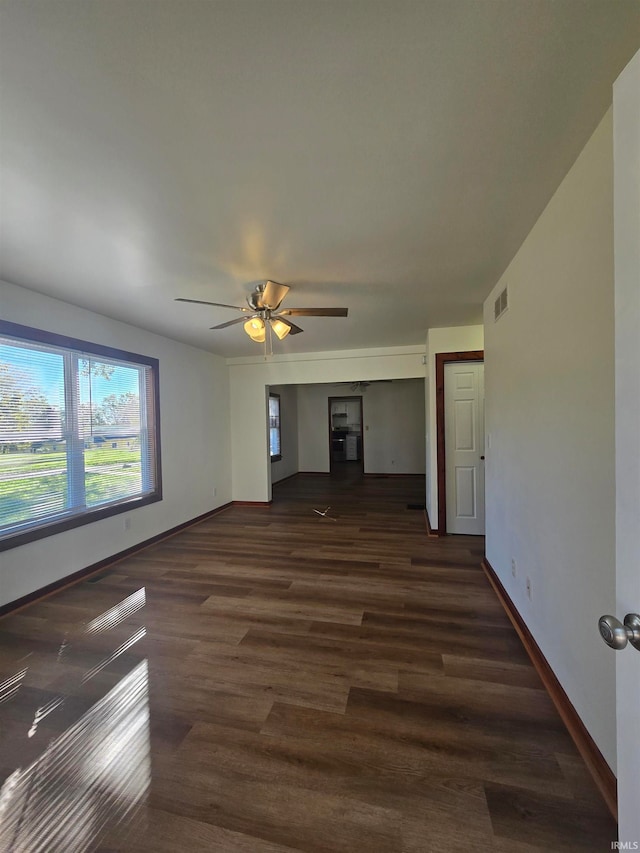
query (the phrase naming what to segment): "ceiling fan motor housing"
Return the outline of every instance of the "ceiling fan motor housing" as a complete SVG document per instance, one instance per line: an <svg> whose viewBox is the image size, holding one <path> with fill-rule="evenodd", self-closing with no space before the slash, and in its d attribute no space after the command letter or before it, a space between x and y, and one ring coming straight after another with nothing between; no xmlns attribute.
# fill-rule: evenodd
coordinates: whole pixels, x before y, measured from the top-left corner
<svg viewBox="0 0 640 853"><path fill-rule="evenodd" d="M262 300L262 296L265 288L265 283L256 286L256 289L247 297L247 301L250 307L254 310L258 311L264 308Z"/></svg>

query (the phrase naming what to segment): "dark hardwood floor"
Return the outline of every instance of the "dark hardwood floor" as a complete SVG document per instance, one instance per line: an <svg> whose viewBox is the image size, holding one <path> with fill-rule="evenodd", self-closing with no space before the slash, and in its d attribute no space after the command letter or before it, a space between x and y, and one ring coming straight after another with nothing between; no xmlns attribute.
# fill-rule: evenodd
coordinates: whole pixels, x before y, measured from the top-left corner
<svg viewBox="0 0 640 853"><path fill-rule="evenodd" d="M420 477L375 478L299 476L276 486L271 508L234 507L0 621L0 767L2 774L0 850L15 851L221 851L225 853L283 853L287 851L402 853L449 850L521 853L609 850L616 829L585 768L480 567L484 540L472 537L427 538L423 513L407 506L423 502L424 482Z"/></svg>

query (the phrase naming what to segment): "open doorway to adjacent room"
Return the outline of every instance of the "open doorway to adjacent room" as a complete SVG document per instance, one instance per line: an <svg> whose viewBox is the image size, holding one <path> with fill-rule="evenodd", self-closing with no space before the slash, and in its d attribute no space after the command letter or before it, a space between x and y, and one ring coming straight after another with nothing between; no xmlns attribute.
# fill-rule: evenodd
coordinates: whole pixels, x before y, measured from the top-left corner
<svg viewBox="0 0 640 853"><path fill-rule="evenodd" d="M362 396L328 397L328 411L329 423L328 427L329 445L330 472L332 476L350 477L354 475L361 476L364 470L363 437L363 413Z"/></svg>

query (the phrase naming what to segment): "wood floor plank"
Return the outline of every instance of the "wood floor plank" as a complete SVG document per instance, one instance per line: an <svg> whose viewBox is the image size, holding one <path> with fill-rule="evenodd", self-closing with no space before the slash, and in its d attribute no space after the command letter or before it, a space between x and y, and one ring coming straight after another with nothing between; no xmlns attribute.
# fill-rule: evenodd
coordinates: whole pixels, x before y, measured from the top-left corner
<svg viewBox="0 0 640 853"><path fill-rule="evenodd" d="M560 845L566 850L575 853L598 847L602 850L611 849L611 841L615 834L615 824L609 815L593 809L590 804L574 800L567 800L548 794L488 783L485 788L494 835L507 839L518 839L524 836L545 849L553 849ZM566 808L568 804L578 819L570 837L566 837Z"/></svg>
<svg viewBox="0 0 640 853"><path fill-rule="evenodd" d="M364 611L363 607L355 605L340 605L317 602L309 604L280 597L273 597L267 598L255 596L244 596L239 598L229 597L222 603L214 597L210 597L202 602L202 609L206 612L223 607L226 613L236 615L240 618L256 615L260 616L264 614L268 616L276 615L282 618L307 619L318 621L336 622L341 624L360 625L362 621Z"/></svg>
<svg viewBox="0 0 640 853"><path fill-rule="evenodd" d="M443 670L442 655L398 647L394 647L390 644L365 641L360 638L349 640L344 637L337 639L310 632L305 636L290 632L279 633L258 628L251 628L243 638L239 644L257 649L271 648L296 653L302 667L309 661L320 660L328 662L339 662L347 667L356 668L379 669L383 666L390 668L397 675L400 669L413 670L423 673L441 674Z"/></svg>
<svg viewBox="0 0 640 853"><path fill-rule="evenodd" d="M255 836L266 841L315 853L335 852L348 853L360 849L376 850L380 853L396 853L401 844L399 815L387 808L372 806L361 801L271 781L268 785L257 779L233 773L227 769L213 766L197 770L190 769L188 781L171 774L158 780L151 795L152 806L229 830Z"/></svg>
<svg viewBox="0 0 640 853"><path fill-rule="evenodd" d="M295 848L269 842L255 836L233 831L208 823L188 818L156 808L149 808L144 828L140 827L137 832L124 843L118 843L114 846L100 848L98 853L109 853L113 851L135 850L141 853L175 853L186 850L203 852L208 851L218 851L218 853L300 853L301 848Z"/></svg>

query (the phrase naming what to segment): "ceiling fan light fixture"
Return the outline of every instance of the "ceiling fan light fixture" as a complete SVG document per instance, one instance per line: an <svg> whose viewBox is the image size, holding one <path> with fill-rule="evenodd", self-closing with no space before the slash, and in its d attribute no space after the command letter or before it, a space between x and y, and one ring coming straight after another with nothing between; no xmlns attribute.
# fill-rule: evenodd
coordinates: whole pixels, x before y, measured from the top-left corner
<svg viewBox="0 0 640 853"><path fill-rule="evenodd" d="M265 324L261 317L252 317L244 323L244 329L246 333L254 342L263 343L265 340Z"/></svg>
<svg viewBox="0 0 640 853"><path fill-rule="evenodd" d="M273 333L281 342L288 334L297 335L304 330L287 318L291 316L328 317L348 317L348 308L327 307L289 308L281 309L281 303L291 288L287 285L268 280L256 284L251 294L247 296L247 307L211 301L179 297L177 301L231 309L241 312L241 316L229 321L219 323L209 328L216 331L226 329L237 324L242 324L246 334L256 343L265 343L269 337L269 347L272 348Z"/></svg>
<svg viewBox="0 0 640 853"><path fill-rule="evenodd" d="M280 340L282 340L291 332L291 327L286 323L279 319L270 319L270 323L273 331Z"/></svg>

